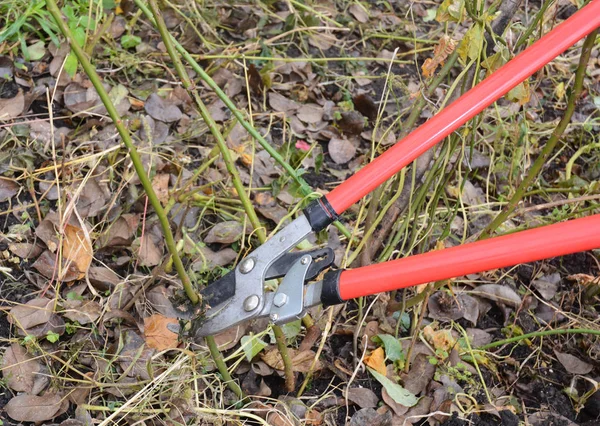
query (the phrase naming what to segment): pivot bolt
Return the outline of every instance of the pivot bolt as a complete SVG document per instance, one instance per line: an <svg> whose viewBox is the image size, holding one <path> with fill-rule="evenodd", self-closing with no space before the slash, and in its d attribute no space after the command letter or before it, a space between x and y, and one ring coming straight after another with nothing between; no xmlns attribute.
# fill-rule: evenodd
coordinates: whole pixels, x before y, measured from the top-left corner
<svg viewBox="0 0 600 426"><path fill-rule="evenodd" d="M242 274L246 274L252 271L255 265L255 261L254 258L250 257L245 259L240 263L239 269Z"/></svg>
<svg viewBox="0 0 600 426"><path fill-rule="evenodd" d="M274 296L273 303L276 307L281 307L287 303L288 299L288 298L287 294L283 293L278 293Z"/></svg>
<svg viewBox="0 0 600 426"><path fill-rule="evenodd" d="M247 297L243 303L244 310L248 312L250 312L254 310L259 306L260 300L259 296L255 295L250 295L252 296Z"/></svg>
<svg viewBox="0 0 600 426"><path fill-rule="evenodd" d="M301 264L304 265L306 265L309 261L309 256L304 256L301 260Z"/></svg>

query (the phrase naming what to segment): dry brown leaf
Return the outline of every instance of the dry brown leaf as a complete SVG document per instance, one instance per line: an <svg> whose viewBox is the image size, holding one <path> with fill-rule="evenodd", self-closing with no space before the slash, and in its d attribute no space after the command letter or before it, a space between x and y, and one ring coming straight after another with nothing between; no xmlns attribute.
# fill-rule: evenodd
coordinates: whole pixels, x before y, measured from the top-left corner
<svg viewBox="0 0 600 426"><path fill-rule="evenodd" d="M156 174L152 181L152 186L160 202L164 205L168 204L169 198L169 192L168 188L169 184L169 175L165 173L160 174Z"/></svg>
<svg viewBox="0 0 600 426"><path fill-rule="evenodd" d="M597 285L600 284L600 277L596 277L592 275L580 273L578 274L574 274L567 276L567 279L572 281L576 281L578 284L586 286L587 285L593 284Z"/></svg>
<svg viewBox="0 0 600 426"><path fill-rule="evenodd" d="M485 284L477 287L469 293L477 296L486 298L515 308L520 306L522 301L520 296L512 289L506 285L494 284Z"/></svg>
<svg viewBox="0 0 600 426"><path fill-rule="evenodd" d="M136 214L124 214L113 222L105 232L100 237L98 241L101 247L107 247L123 245L129 245L133 238L138 227L139 221L139 216Z"/></svg>
<svg viewBox="0 0 600 426"><path fill-rule="evenodd" d="M146 232L142 237L137 240L139 245L139 249L138 254L141 265L150 267L160 264L163 254L162 249L158 247L151 236Z"/></svg>
<svg viewBox="0 0 600 426"><path fill-rule="evenodd" d="M214 336L215 343L216 343L219 350L224 351L233 348L245 334L247 329L247 324L242 324L237 326L228 328L228 329Z"/></svg>
<svg viewBox="0 0 600 426"><path fill-rule="evenodd" d="M145 102L145 110L153 119L168 123L177 121L181 119L183 114L179 108L172 102L170 102L162 98L158 94L152 93Z"/></svg>
<svg viewBox="0 0 600 426"><path fill-rule="evenodd" d="M410 369L403 381L404 388L415 395L417 395L424 391L433 378L436 368L434 365L429 362L429 357L420 353L410 365Z"/></svg>
<svg viewBox="0 0 600 426"><path fill-rule="evenodd" d="M301 351L293 349L287 349L292 360L293 368L295 372L307 373L309 371L315 356L315 352L311 350ZM261 355L262 360L270 367L279 370L283 370L283 362L280 354L277 348L274 347ZM322 369L322 365L320 361L317 360L314 370L315 371Z"/></svg>
<svg viewBox="0 0 600 426"><path fill-rule="evenodd" d="M354 111L341 112L339 120L336 121L336 125L343 134L352 135L356 136L360 134L363 130L365 126L365 120L363 115L360 112L352 110Z"/></svg>
<svg viewBox="0 0 600 426"><path fill-rule="evenodd" d="M366 8L358 3L353 3L348 7L348 12L358 21L362 23L367 23L369 20L369 16L368 11L365 9Z"/></svg>
<svg viewBox="0 0 600 426"><path fill-rule="evenodd" d="M270 105L274 110L278 112L282 112L288 115L298 110L301 106L299 103L280 94L276 92L270 92L268 96Z"/></svg>
<svg viewBox="0 0 600 426"><path fill-rule="evenodd" d="M19 185L13 180L4 177L0 177L0 203L8 200L18 193Z"/></svg>
<svg viewBox="0 0 600 426"><path fill-rule="evenodd" d="M91 263L93 258L93 252L90 240L87 238L83 229L67 224L65 226L62 244L62 254L63 258L74 263L80 274L78 278L83 278Z"/></svg>
<svg viewBox="0 0 600 426"><path fill-rule="evenodd" d="M372 368L381 374L385 376L387 373L385 362L385 355L383 347L379 347L370 353L372 354L365 356L363 363Z"/></svg>
<svg viewBox="0 0 600 426"><path fill-rule="evenodd" d="M554 352L556 356L559 361L568 372L575 375L585 375L591 372L593 368L593 365L587 363L572 355L565 353L560 352L555 349Z"/></svg>
<svg viewBox="0 0 600 426"><path fill-rule="evenodd" d="M53 313L54 301L46 298L36 298L29 301L24 305L19 305L15 306L9 311L9 315L8 317L10 322L26 329L48 322Z"/></svg>
<svg viewBox="0 0 600 426"><path fill-rule="evenodd" d="M9 245L9 249L11 253L21 258L26 259L36 258L43 252L43 248L36 244L24 242L21 243L13 243Z"/></svg>
<svg viewBox="0 0 600 426"><path fill-rule="evenodd" d="M0 121L8 121L12 120L22 114L25 107L25 97L22 91L20 90L14 98L6 99L0 99Z"/></svg>
<svg viewBox="0 0 600 426"><path fill-rule="evenodd" d="M178 321L173 318L168 318L160 314L155 314L144 319L144 334L146 342L149 347L160 351L168 349L172 349L178 347L178 335L170 330L167 325L171 324L178 325Z"/></svg>
<svg viewBox="0 0 600 426"><path fill-rule="evenodd" d="M344 138L340 138L334 137L329 141L328 146L328 152L333 161L337 164L343 164L349 162L353 158L356 153L356 147L348 139Z"/></svg>
<svg viewBox="0 0 600 426"><path fill-rule="evenodd" d="M452 54L456 47L456 43L453 39L446 35L443 35L439 42L434 48L434 54L433 58L427 58L423 64L422 69L424 77L428 78L432 76L438 66L442 65L449 55Z"/></svg>
<svg viewBox="0 0 600 426"><path fill-rule="evenodd" d="M39 362L29 355L24 347L17 343L13 343L11 346L7 347L2 358L1 368L2 374L8 387L17 392L21 392L32 393L36 376L40 371L42 366Z"/></svg>
<svg viewBox="0 0 600 426"><path fill-rule="evenodd" d="M14 397L7 403L4 409L8 416L17 421L28 422L44 422L52 419L61 411L62 401L62 397L57 394L39 396L27 395L23 394Z"/></svg>
<svg viewBox="0 0 600 426"><path fill-rule="evenodd" d="M375 393L371 389L365 388L350 388L347 392L347 399L357 405L361 408L373 408L378 406L379 399Z"/></svg>
<svg viewBox="0 0 600 426"><path fill-rule="evenodd" d="M80 324L83 325L95 322L100 317L101 311L101 307L96 301L66 300L63 305L66 310L64 316L72 321L76 321Z"/></svg>
<svg viewBox="0 0 600 426"><path fill-rule="evenodd" d="M323 117L324 111L320 105L316 104L305 104L300 107L297 113L297 118L306 123L311 124L315 124L321 122Z"/></svg>

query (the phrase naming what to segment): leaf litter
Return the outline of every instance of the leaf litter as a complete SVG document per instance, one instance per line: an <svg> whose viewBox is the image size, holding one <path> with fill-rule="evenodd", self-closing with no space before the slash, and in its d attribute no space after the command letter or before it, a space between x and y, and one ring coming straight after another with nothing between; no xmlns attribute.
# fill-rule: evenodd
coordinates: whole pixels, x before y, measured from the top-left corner
<svg viewBox="0 0 600 426"><path fill-rule="evenodd" d="M215 406L216 382L204 379L215 370L203 346L191 345L174 330L185 331L185 323L178 321L185 298L172 270L156 220L95 90L81 70L58 75L70 49L26 35L25 43L0 58L0 141L0 199L4 212L0 241L1 267L19 279L0 274L3 306L13 327L3 353L2 376L13 393L4 410L15 421L64 424L100 423L109 414L79 409L90 397L116 408L148 381L155 379L182 354L196 353L194 371L185 364L148 398L171 412L150 414L149 424L197 421L190 389ZM398 300L378 299L360 331L354 305L336 309L329 339L318 353L322 328L287 327L287 341L299 384L311 372L307 396L320 402L284 399L281 389L282 362L266 325L240 325L217 337L235 378L256 402L267 396L273 399L251 410L271 424L424 424L461 425L472 409L482 414L469 417L474 424L500 418L481 402L481 387L508 392L491 394L496 414L505 406L537 425L551 417L520 410L555 410L582 421L595 415L591 403L560 391L570 386L555 370L589 378L594 374L596 343L591 337L545 339L540 354L530 358L538 339L493 349L494 356L476 350L485 344L537 330L534 324L564 325L564 320L592 322L598 273L592 264L575 257L563 263L537 262L535 273L519 268L461 277L428 296L427 303L400 312L386 309ZM164 9L169 27L188 50L198 55L220 53L218 46L231 46L221 58L202 60L217 83L242 111L251 111L254 126L316 190L324 194L395 142L406 129L400 126L430 79L436 76L457 47L466 60L477 60L487 30L472 24L460 1L446 1L437 7L421 4L366 7L360 3L312 4L313 13L280 5L207 4L206 17L191 25L199 17L185 6L186 20L174 10ZM215 148L186 91L166 75L158 37L119 11L98 41L114 50L93 49L92 56L111 99L129 126L162 204L169 212L186 265L198 287L221 276L258 243L230 186L229 175ZM507 134L526 139L517 149L492 127L499 117L486 115L474 141L448 157L444 201L461 204L459 216L439 217L443 201L427 212L427 234L417 224L426 215L403 216L415 230L411 237L421 245L394 247L403 255L433 248L438 237L448 246L475 237L489 218L490 200L513 187L523 176L554 116L546 111L561 111L567 84L550 88L534 78L496 104ZM193 77L207 106L225 135L263 226L270 231L285 221L304 195L233 119L223 103ZM594 185L594 151L585 152L573 168L580 193ZM571 154L567 140L565 153L544 177L547 185L564 190L563 169ZM584 124L596 109L597 88L592 83L577 109ZM495 54L480 64L488 74L512 56L507 47L498 45ZM448 91L439 86L416 121L430 118ZM242 66L236 52L259 39L261 54ZM84 375L66 373L51 387L49 378L68 360ZM361 333L367 337L355 343L370 370L359 369L349 385L357 360L352 337ZM547 399L524 384L544 381L556 397ZM51 122L43 92L55 86L54 118ZM463 412L454 401L464 393L479 403ZM131 55L151 55L154 62L126 63ZM511 218L511 225L527 227L531 216ZM225 390L218 398L228 408L236 399ZM557 95L546 107L539 106L540 93ZM358 224L355 210L344 217L349 227ZM439 36L440 22L446 22L452 36ZM136 422L141 416L125 411L123 421ZM317 324L326 324L320 310L313 311ZM332 406L319 406L324 395L331 395ZM508 126L511 122L526 124L530 132ZM349 61L330 61L331 57L348 54ZM557 74L565 71L571 64L557 64ZM462 175L452 170L453 163L463 165ZM485 382L481 384L474 365L483 371ZM0 338L9 337L0 320ZM43 296L28 294L33 289L47 292ZM322 234L311 245L328 241ZM451 83L463 64L454 67ZM389 59L411 60L390 65ZM347 241L337 244L342 255ZM440 413L461 412L456 418ZM71 379L86 382L72 387ZM392 190L381 201L389 202Z"/></svg>

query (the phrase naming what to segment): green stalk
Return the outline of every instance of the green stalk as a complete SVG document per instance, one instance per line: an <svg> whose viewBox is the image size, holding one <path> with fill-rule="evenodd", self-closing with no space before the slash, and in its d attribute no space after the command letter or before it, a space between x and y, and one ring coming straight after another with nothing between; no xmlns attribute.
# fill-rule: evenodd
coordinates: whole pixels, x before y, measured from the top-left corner
<svg viewBox="0 0 600 426"><path fill-rule="evenodd" d="M213 336L206 336L205 339L212 357L219 371L228 387L234 392L239 399L244 399L245 395L240 387L232 378L223 359L223 357L221 353L218 349L217 345Z"/></svg>
<svg viewBox="0 0 600 426"><path fill-rule="evenodd" d="M170 34L167 29L157 4L155 0L149 0L150 5L156 26L175 67L184 87L194 99L205 122L208 126L216 141L241 202L261 244L266 242L267 238L264 229L261 225L250 199L242 183L238 172L224 138L217 125L206 108L186 71L180 58L175 50ZM273 329L276 337L277 343L284 365L286 387L291 393L295 386L295 379L293 367L285 341L285 336L281 327L273 325ZM212 337L206 339L212 354L221 374L226 378L229 374L222 356ZM234 383L229 376L228 383Z"/></svg>
<svg viewBox="0 0 600 426"><path fill-rule="evenodd" d="M491 236L496 230L508 217L514 210L522 199L529 188L537 178L546 162L554 150L556 146L570 122L576 106L577 101L581 94L587 65L599 30L597 29L587 36L583 45L572 91L569 97L566 110L561 120L552 133L548 141L535 161L527 175L520 184L511 199L505 206L500 214L484 229L480 236L480 239L485 239Z"/></svg>
<svg viewBox="0 0 600 426"><path fill-rule="evenodd" d="M284 158L269 143L244 117L242 113L223 91L186 50L174 37L168 36L175 48L190 65L199 76L217 95L238 121L259 144L268 152L271 157L281 165L288 175L298 183L300 190L304 197L313 194L313 192L304 179L299 176L294 168L286 162ZM141 0L135 0L136 4L152 24L156 26L152 13ZM333 224L350 240L351 234L349 230L337 221Z"/></svg>
<svg viewBox="0 0 600 426"><path fill-rule="evenodd" d="M58 27L69 43L79 62L96 90L115 126L123 142L127 148L136 173L144 189L149 200L157 215L162 228L165 241L179 277L186 293L191 302L195 304L201 301L201 297L194 289L177 251L173 235L171 231L168 219L152 186L129 132L125 127L117 111L104 88L98 75L83 50L74 39L70 30L63 20L55 0L47 0L46 5L48 10L53 17Z"/></svg>
<svg viewBox="0 0 600 426"><path fill-rule="evenodd" d="M494 342L475 348L478 350L487 350L495 347L502 346L508 344L513 343L532 338L548 336L552 335L569 334L585 334L596 335L600 336L600 330L586 329L553 329L551 330L541 331L529 333L518 336Z"/></svg>

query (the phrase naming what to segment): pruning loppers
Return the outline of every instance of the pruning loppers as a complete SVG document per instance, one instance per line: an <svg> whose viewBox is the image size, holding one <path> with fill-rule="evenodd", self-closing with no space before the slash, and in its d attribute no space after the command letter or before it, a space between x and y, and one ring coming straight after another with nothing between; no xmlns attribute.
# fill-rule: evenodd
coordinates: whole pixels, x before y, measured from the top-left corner
<svg viewBox="0 0 600 426"><path fill-rule="evenodd" d="M231 272L200 291L209 307L204 316L194 321L193 329L196 337L212 335L248 320L267 316L274 324L281 324L301 318L307 309L318 304L335 305L354 298L484 271L593 249L600 248L600 214L471 243L350 270L328 270L320 281L310 283L332 266L334 257L331 248L308 251L293 251L296 246L310 234L324 229L352 205L457 129L568 48L600 26L600 0L593 0L580 10L406 137L329 193L308 205L300 216L248 255ZM283 278L275 292L265 292L265 281L276 278Z"/></svg>

